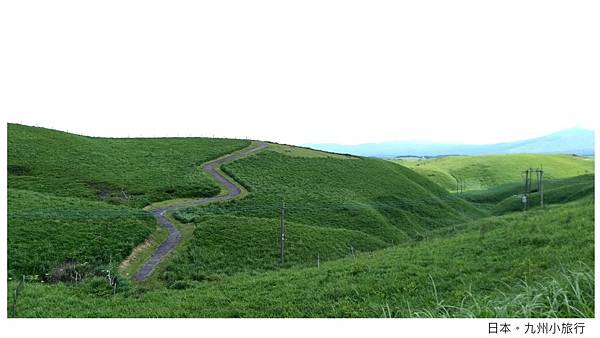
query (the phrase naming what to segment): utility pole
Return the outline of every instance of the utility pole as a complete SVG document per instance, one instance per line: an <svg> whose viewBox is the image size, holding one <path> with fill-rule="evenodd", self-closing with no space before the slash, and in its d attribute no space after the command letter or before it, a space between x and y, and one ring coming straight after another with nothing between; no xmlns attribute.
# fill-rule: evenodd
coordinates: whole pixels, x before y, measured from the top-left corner
<svg viewBox="0 0 600 338"><path fill-rule="evenodd" d="M539 195L540 199L540 205L543 209L544 205L544 197L543 178L543 174L544 172L541 165L540 168L529 168L524 171L525 175L525 180L524 193L522 198L523 206L523 210L527 210L529 203L529 195L531 191L532 181L532 177L534 172L536 173L536 177L537 191Z"/></svg>
<svg viewBox="0 0 600 338"><path fill-rule="evenodd" d="M464 191L465 187L465 183L464 179L459 177L453 176L455 178L456 182L456 191L457 193L461 193Z"/></svg>
<svg viewBox="0 0 600 338"><path fill-rule="evenodd" d="M282 200L280 219L280 263L284 265L285 245L285 202Z"/></svg>
<svg viewBox="0 0 600 338"><path fill-rule="evenodd" d="M529 173L528 178L528 185L527 189L528 199L528 205L529 203L529 195L531 192L531 185L533 170L534 169L530 168L528 170Z"/></svg>
<svg viewBox="0 0 600 338"><path fill-rule="evenodd" d="M543 168L540 164L539 177L540 180L539 185L539 191L538 189L540 196L540 205L542 209L544 207L544 203L543 184L543 176L544 170L543 172Z"/></svg>
<svg viewBox="0 0 600 338"><path fill-rule="evenodd" d="M523 205L523 210L525 211L527 210L528 202L528 196L529 176L530 172L528 168L524 171L525 175L525 180L524 191L522 199Z"/></svg>

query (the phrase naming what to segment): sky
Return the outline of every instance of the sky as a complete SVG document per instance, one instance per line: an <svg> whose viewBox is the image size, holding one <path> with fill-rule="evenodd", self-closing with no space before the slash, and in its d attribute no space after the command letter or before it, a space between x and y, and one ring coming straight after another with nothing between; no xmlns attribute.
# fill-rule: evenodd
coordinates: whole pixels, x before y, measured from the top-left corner
<svg viewBox="0 0 600 338"><path fill-rule="evenodd" d="M47 127L93 136L209 136L260 139L292 144L331 142L345 144L399 140L423 140L458 143L491 143L536 137L569 127L595 128L600 109L600 45L597 40L600 27L597 2L585 1L397 1L195 1L25 1L4 2L0 14L0 114L6 121Z"/></svg>

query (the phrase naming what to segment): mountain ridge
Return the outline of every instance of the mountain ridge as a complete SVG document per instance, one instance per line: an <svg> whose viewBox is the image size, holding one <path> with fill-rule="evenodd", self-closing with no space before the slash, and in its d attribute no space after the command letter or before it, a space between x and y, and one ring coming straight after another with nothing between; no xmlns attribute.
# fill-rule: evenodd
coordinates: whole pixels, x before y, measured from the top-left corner
<svg viewBox="0 0 600 338"><path fill-rule="evenodd" d="M506 154L527 153L552 154L571 154L583 156L594 154L594 131L582 128L570 128L543 136L524 140L491 144L458 144L421 141L393 141L377 143L366 143L354 145L344 145L332 143L312 144L304 144L303 146L325 151L340 153L344 153L361 156L391 158L403 156L429 156L462 155Z"/></svg>

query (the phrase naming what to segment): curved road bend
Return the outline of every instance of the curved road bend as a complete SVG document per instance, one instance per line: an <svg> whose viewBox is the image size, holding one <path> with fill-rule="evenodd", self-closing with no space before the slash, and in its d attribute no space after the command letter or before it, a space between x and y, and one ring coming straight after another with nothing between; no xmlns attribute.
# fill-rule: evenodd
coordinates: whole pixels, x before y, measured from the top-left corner
<svg viewBox="0 0 600 338"><path fill-rule="evenodd" d="M137 272L134 276L134 280L138 281L142 281L148 278L164 257L174 249L180 240L180 233L173 224L173 223L166 218L165 213L185 207L197 206L209 204L215 202L221 202L233 199L241 194L241 190L231 181L232 179L220 173L217 169L222 165L248 156L265 148L268 144L262 141L257 141L255 145L211 161L203 165L202 169L227 189L228 193L224 195L206 198L200 198L195 200L172 205L154 210L153 214L155 218L160 225L168 230L169 235L154 252L151 256Z"/></svg>

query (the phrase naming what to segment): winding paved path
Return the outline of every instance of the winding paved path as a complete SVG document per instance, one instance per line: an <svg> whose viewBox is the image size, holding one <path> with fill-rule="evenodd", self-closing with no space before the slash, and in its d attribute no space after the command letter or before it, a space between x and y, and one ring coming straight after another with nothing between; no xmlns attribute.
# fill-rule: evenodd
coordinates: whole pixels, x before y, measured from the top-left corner
<svg viewBox="0 0 600 338"><path fill-rule="evenodd" d="M176 203L153 211L153 215L159 224L168 230L169 234L167 238L154 252L151 256L137 272L134 276L134 280L138 281L142 281L148 278L165 256L173 250L180 241L180 233L170 220L166 218L165 213L173 211L182 208L204 205L215 202L221 202L233 199L240 195L241 191L239 187L233 183L231 178L220 173L217 169L223 164L237 160L257 152L268 146L267 142L257 141L256 143L240 151L235 152L204 164L202 169L227 189L228 193L224 195L206 198L201 198L188 202Z"/></svg>

